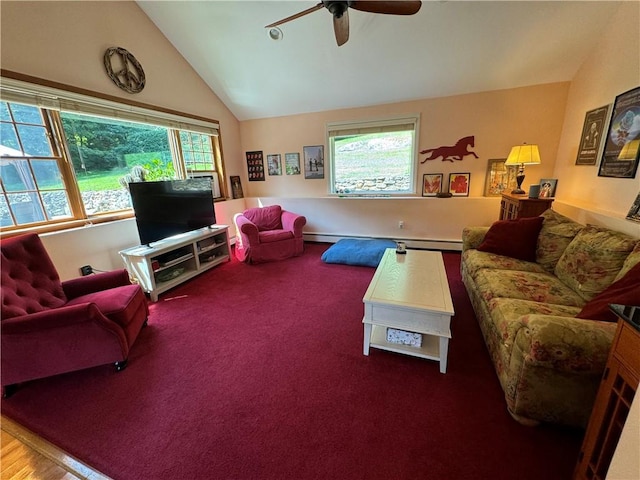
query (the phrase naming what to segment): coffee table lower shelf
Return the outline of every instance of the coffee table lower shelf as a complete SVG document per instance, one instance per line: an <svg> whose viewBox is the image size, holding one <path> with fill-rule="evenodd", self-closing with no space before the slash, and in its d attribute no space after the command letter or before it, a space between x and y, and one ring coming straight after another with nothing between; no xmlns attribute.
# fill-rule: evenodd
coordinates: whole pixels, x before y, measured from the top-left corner
<svg viewBox="0 0 640 480"><path fill-rule="evenodd" d="M437 361L441 361L440 352L440 344L439 337L426 334L422 334L422 345L419 347L388 342L386 339L386 332L388 327L379 325L371 325L372 329L369 346L380 349ZM365 351L365 356L369 353Z"/></svg>

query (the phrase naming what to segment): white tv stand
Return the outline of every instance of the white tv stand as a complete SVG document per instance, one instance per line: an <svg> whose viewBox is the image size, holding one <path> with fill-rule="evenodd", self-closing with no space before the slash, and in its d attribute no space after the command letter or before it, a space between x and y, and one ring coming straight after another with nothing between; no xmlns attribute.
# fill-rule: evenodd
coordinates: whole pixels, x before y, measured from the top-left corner
<svg viewBox="0 0 640 480"><path fill-rule="evenodd" d="M158 295L223 262L230 260L228 225L214 225L208 227L173 236L153 243L149 246L143 245L123 250L119 252L130 275L150 297L153 302L158 301Z"/></svg>

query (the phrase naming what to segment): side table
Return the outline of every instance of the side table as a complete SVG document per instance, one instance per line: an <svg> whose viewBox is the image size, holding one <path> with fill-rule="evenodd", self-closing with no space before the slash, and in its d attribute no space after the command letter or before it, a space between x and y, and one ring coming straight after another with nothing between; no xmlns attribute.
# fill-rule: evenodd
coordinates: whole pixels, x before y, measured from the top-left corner
<svg viewBox="0 0 640 480"><path fill-rule="evenodd" d="M615 311L619 318L616 333L587 428L574 473L574 480L605 480L610 465L640 380L640 307L627 307L612 304L611 309Z"/></svg>
<svg viewBox="0 0 640 480"><path fill-rule="evenodd" d="M530 198L526 195L519 195L507 193L503 193L500 208L500 220L515 219L538 216L551 207L554 200L553 198Z"/></svg>

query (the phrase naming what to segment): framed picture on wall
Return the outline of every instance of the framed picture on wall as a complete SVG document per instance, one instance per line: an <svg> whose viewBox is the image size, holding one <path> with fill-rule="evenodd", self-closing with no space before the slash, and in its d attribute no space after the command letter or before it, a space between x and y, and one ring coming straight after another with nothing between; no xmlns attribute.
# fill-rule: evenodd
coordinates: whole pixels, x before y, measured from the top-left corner
<svg viewBox="0 0 640 480"><path fill-rule="evenodd" d="M471 173L453 173L449 174L449 192L453 196L469 196L470 178Z"/></svg>
<svg viewBox="0 0 640 480"><path fill-rule="evenodd" d="M626 217L626 219L636 222L640 223L640 194L639 192Z"/></svg>
<svg viewBox="0 0 640 480"><path fill-rule="evenodd" d="M516 166L506 166L505 163L506 159L492 159L488 160L485 184L485 188L484 195L491 197L499 196L503 193L508 193L515 189L517 184L516 179L518 167Z"/></svg>
<svg viewBox="0 0 640 480"><path fill-rule="evenodd" d="M264 181L265 179L263 153L262 151L250 151L246 153L246 160L247 164L248 176L249 181Z"/></svg>
<svg viewBox="0 0 640 480"><path fill-rule="evenodd" d="M437 174L423 174L422 196L426 197L435 196L442 191L443 176L442 172Z"/></svg>
<svg viewBox="0 0 640 480"><path fill-rule="evenodd" d="M300 164L300 157L299 153L285 153L285 169L287 175L298 175L301 173Z"/></svg>
<svg viewBox="0 0 640 480"><path fill-rule="evenodd" d="M267 166L269 175L282 175L281 154L268 154L267 157Z"/></svg>
<svg viewBox="0 0 640 480"><path fill-rule="evenodd" d="M324 148L323 144L318 146L307 146L303 147L304 166L305 174L305 179L324 179Z"/></svg>
<svg viewBox="0 0 640 480"><path fill-rule="evenodd" d="M230 176L231 187L232 191L232 198L234 199L238 199L243 198L243 193L241 181L240 176Z"/></svg>
<svg viewBox="0 0 640 480"><path fill-rule="evenodd" d="M608 124L611 105L607 105L590 111L586 113L576 161L575 165L596 165L597 159L601 156L604 145L604 140L605 130Z"/></svg>
<svg viewBox="0 0 640 480"><path fill-rule="evenodd" d="M635 178L640 158L640 86L617 96L613 105L610 123L608 129L598 175L602 177Z"/></svg>

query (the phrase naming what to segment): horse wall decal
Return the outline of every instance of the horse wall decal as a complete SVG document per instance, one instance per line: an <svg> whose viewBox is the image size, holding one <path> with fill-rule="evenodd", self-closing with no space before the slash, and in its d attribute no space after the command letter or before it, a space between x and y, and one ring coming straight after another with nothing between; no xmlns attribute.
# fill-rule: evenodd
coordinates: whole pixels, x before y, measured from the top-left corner
<svg viewBox="0 0 640 480"><path fill-rule="evenodd" d="M436 148L423 150L418 153L423 154L431 153L432 154L420 162L424 163L428 160L434 160L442 156L442 161L449 161L453 162L455 160L462 161L464 156L472 155L476 158L480 158L473 152L468 150L469 147L474 147L474 136L467 136L458 140L454 146L441 146Z"/></svg>

